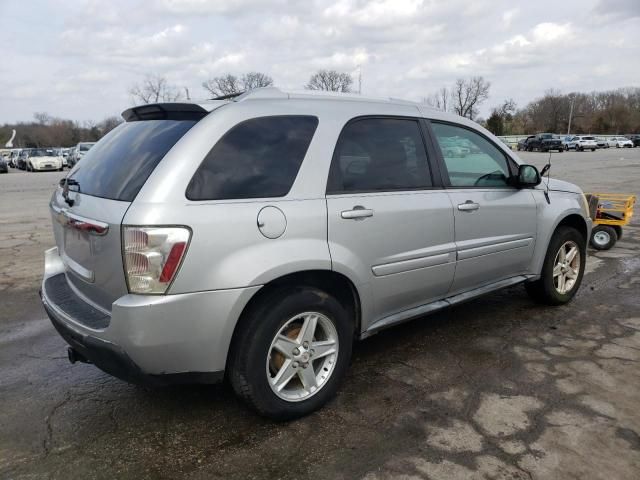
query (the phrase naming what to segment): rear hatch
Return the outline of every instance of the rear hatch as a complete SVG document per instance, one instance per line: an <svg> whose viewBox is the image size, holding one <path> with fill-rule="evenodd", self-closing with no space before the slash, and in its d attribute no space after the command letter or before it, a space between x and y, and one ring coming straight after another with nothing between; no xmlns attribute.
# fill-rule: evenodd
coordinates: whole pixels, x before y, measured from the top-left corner
<svg viewBox="0 0 640 480"><path fill-rule="evenodd" d="M208 112L199 106L190 104L161 104L134 108L123 112L126 122L118 126L99 141L70 172L53 194L51 208L55 240L66 269L67 279L88 301L109 312L113 301L128 293L122 259L121 224L127 210L150 175L164 156L193 125Z"/></svg>

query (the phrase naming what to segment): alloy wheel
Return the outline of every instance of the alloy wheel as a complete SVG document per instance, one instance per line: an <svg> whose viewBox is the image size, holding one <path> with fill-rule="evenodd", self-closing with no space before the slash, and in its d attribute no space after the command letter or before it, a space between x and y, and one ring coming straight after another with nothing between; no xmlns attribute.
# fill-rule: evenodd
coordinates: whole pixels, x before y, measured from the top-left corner
<svg viewBox="0 0 640 480"><path fill-rule="evenodd" d="M290 319L280 328L270 345L266 362L266 371L268 383L275 394L282 399L291 402L306 400L322 389L330 378L336 365L339 348L339 342L336 328L329 318L320 312L305 312Z"/></svg>
<svg viewBox="0 0 640 480"><path fill-rule="evenodd" d="M557 292L564 295L570 292L574 287L578 278L581 260L579 246L573 241L569 240L561 246L555 258L553 272L553 280L554 286Z"/></svg>

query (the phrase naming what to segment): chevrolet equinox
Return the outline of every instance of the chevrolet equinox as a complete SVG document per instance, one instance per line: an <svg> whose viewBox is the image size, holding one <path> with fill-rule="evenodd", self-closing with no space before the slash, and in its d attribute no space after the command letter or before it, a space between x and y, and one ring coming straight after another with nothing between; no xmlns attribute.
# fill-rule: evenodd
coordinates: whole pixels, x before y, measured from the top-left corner
<svg viewBox="0 0 640 480"><path fill-rule="evenodd" d="M196 103L161 103L133 107L123 112L124 122L99 141L60 183L50 202L56 246L46 252L41 298L50 320L68 344L69 360L91 363L110 374L129 381L162 384L177 382L212 383L226 377L236 393L261 414L277 419L296 418L318 409L335 394L349 366L353 343L382 329L520 282L535 300L552 306L568 303L581 285L591 224L585 197L576 185L542 177L535 167L524 164L492 134L470 120L410 102L308 92L295 94L265 87L232 98Z"/></svg>

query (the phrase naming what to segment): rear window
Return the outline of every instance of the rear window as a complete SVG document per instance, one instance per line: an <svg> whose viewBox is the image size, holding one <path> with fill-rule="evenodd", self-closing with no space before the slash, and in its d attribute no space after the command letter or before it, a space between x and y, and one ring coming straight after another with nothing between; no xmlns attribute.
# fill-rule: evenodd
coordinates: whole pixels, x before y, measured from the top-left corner
<svg viewBox="0 0 640 480"><path fill-rule="evenodd" d="M120 125L106 135L85 154L69 177L77 181L81 193L93 196L116 200L132 201L157 165L165 155L175 144L196 122L183 120L149 120L145 121L128 122Z"/></svg>
<svg viewBox="0 0 640 480"><path fill-rule="evenodd" d="M296 177L318 124L318 118L310 116L271 116L255 118L245 121L232 128L221 138L207 155L194 175L187 188L186 195L189 200L212 200L281 197L288 193Z"/></svg>

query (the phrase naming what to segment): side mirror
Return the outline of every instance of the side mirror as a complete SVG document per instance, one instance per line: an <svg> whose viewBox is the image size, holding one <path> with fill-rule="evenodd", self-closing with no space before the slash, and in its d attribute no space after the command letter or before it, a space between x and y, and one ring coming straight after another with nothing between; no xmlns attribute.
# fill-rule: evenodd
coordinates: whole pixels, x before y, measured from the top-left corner
<svg viewBox="0 0 640 480"><path fill-rule="evenodd" d="M532 165L528 165L524 164L519 166L518 174L516 181L516 186L523 188L530 187L534 187L541 183L541 177L539 172L536 167Z"/></svg>

